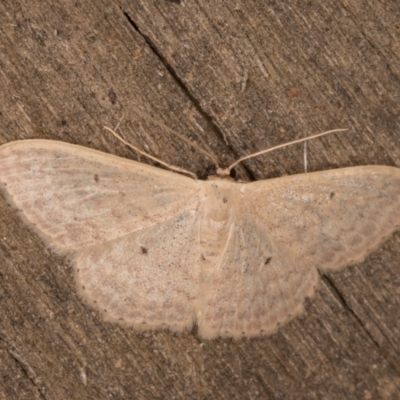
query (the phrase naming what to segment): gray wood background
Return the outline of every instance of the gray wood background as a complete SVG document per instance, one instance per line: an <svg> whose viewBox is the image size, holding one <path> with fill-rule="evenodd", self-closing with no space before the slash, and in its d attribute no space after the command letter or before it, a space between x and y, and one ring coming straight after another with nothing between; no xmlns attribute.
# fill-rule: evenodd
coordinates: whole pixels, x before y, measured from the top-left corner
<svg viewBox="0 0 400 400"><path fill-rule="evenodd" d="M75 0L44 1L4 0L0 1L0 144L19 139L44 138L74 143L149 163L113 138L102 126L115 126L122 117L121 128L126 138L159 158L195 172L204 170L210 161L143 115L142 111L213 153L224 167L241 155L333 128L348 128L349 132L318 139L308 145L309 170L320 170L356 165L379 164L400 166L400 3L396 0L261 1L209 0ZM252 339L202 341L193 330L178 335L165 331L140 333L101 321L98 314L85 305L76 293L70 262L44 246L40 239L26 227L0 195L0 399L16 399L396 399L400 398L400 234L395 234L362 264L322 277L321 287L314 298L306 301L306 312L272 336ZM237 170L242 179L260 179L303 172L303 145L297 145L245 163Z"/></svg>

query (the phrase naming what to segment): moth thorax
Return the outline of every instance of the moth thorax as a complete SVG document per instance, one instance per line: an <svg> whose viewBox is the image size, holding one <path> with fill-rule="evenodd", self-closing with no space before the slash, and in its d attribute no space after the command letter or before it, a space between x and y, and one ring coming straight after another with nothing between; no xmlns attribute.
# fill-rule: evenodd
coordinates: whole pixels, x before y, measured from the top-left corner
<svg viewBox="0 0 400 400"><path fill-rule="evenodd" d="M214 181L207 186L204 201L204 205L203 209L206 215L202 216L201 233L201 261L204 269L213 268L217 265L220 257L231 236L231 229L234 229L233 200L234 196L231 195L232 183L228 181Z"/></svg>

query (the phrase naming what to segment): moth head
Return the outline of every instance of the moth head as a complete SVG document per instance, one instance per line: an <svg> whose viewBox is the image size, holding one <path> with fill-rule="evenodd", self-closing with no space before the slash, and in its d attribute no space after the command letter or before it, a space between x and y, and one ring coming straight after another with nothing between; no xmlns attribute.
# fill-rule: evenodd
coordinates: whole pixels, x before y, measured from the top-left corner
<svg viewBox="0 0 400 400"><path fill-rule="evenodd" d="M212 164L205 169L204 173L198 174L199 179L208 180L218 180L223 179L233 181L235 180L236 172L233 168L229 168L229 167L224 169L219 167L218 165Z"/></svg>

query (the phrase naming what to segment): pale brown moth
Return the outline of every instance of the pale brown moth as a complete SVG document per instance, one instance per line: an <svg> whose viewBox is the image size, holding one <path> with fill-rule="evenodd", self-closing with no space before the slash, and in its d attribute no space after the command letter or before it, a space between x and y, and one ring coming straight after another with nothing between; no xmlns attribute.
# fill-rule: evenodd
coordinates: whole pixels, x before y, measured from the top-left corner
<svg viewBox="0 0 400 400"><path fill-rule="evenodd" d="M139 329L167 328L179 332L196 324L202 338L254 336L272 333L281 325L302 311L305 297L312 297L319 281L318 271L334 271L361 261L400 226L400 169L386 166L363 166L310 173L246 183L227 180L228 170L218 170L219 179L200 180L87 148L62 142L42 140L26 140L8 143L0 147L0 180L7 197L25 220L49 246L72 258L78 291L89 304L100 311L108 321L118 322Z"/></svg>

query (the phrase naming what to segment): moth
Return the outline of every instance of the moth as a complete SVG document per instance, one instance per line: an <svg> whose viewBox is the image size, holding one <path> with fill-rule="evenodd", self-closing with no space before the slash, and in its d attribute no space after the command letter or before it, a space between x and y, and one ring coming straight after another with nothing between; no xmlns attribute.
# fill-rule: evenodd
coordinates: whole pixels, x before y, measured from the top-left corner
<svg viewBox="0 0 400 400"><path fill-rule="evenodd" d="M253 182L236 182L226 176L227 172L219 171L219 176L204 181L76 145L56 141L38 140L26 140L8 143L0 147L0 180L3 191L27 224L35 230L48 246L72 258L78 291L87 303L102 313L105 319L139 329L167 328L180 332L197 324L199 335L204 338L253 336L269 334L302 311L304 299L313 295L319 281L318 271L334 271L361 261L400 226L400 169L387 166L362 166L303 174Z"/></svg>

